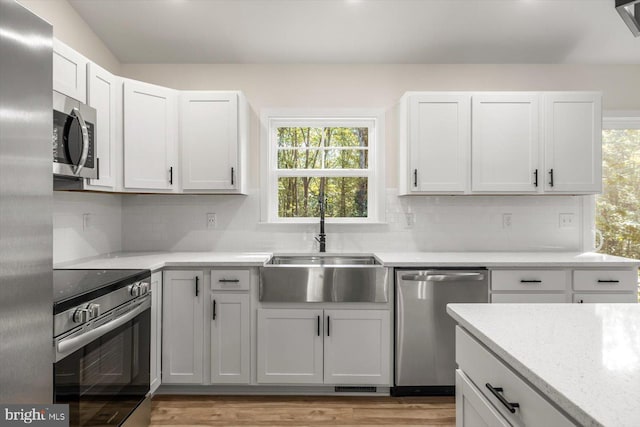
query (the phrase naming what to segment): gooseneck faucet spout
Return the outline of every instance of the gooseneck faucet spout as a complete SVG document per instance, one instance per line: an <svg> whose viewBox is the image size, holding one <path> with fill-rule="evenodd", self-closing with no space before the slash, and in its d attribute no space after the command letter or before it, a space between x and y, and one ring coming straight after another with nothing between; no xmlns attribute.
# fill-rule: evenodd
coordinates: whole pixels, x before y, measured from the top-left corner
<svg viewBox="0 0 640 427"><path fill-rule="evenodd" d="M326 252L326 245L325 222L325 213L326 203L324 191L324 178L321 178L319 196L318 200L320 213L320 233L315 239L319 244L319 252L323 253Z"/></svg>
<svg viewBox="0 0 640 427"><path fill-rule="evenodd" d="M326 252L326 245L325 222L325 202L321 196L319 201L320 211L320 231L319 235L315 238L319 245L319 251L322 253Z"/></svg>

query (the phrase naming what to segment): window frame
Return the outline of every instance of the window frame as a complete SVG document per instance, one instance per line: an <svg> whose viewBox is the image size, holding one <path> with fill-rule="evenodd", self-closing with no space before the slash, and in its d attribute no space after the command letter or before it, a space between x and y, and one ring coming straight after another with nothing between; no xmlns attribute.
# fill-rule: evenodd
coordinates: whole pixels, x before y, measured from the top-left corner
<svg viewBox="0 0 640 427"><path fill-rule="evenodd" d="M596 226L597 207L596 200L597 195L584 197L582 207L584 219L583 218L582 250L586 252L592 252L597 251L595 247L595 235L597 231ZM602 131L620 129L640 129L640 110L632 111L603 111Z"/></svg>
<svg viewBox="0 0 640 427"><path fill-rule="evenodd" d="M351 218L325 218L328 224L368 224L385 223L385 172L384 157L385 118L384 111L379 109L267 109L261 112L261 162L262 170L260 183L261 197L261 222L280 224L309 224L318 222L318 217L278 217L278 178L289 176L334 177L368 177L367 217ZM278 126L303 127L309 126L322 127L330 126L369 127L368 154L368 169L277 169L278 149L276 138Z"/></svg>

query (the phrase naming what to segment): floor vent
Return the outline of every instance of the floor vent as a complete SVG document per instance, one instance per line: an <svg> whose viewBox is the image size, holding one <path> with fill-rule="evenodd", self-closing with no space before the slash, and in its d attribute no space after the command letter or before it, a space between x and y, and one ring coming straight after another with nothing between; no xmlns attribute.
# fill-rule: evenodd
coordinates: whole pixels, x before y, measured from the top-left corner
<svg viewBox="0 0 640 427"><path fill-rule="evenodd" d="M336 386L334 390L337 393L373 393L377 392L377 388L372 386Z"/></svg>

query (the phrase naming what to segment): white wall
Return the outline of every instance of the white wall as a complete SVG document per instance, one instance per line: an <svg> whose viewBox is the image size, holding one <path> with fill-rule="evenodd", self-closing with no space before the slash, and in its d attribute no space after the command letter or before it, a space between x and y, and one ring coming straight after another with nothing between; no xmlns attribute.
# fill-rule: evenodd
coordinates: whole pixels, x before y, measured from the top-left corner
<svg viewBox="0 0 640 427"><path fill-rule="evenodd" d="M484 196L450 197L445 196L399 197L394 189L387 193L387 224L375 225L327 225L328 251L458 251L467 250L490 251L502 250L535 251L580 251L580 225L567 229L559 229L559 213L574 213L578 220L581 216L581 196L555 196L547 197L525 196L492 197ZM318 224L306 225L263 224L259 222L259 195L254 190L249 196L153 195L123 196L123 249L128 250L268 251L291 252L318 251L313 238L318 232ZM218 229L206 229L206 213L217 213ZM503 213L512 213L512 227L504 230L502 222ZM406 226L407 214L412 215L416 223L412 226Z"/></svg>
<svg viewBox="0 0 640 427"><path fill-rule="evenodd" d="M66 0L16 0L21 4L33 12L53 25L53 32L54 36L85 56L113 73L119 73L120 63L110 50L94 32L84 20Z"/></svg>
<svg viewBox="0 0 640 427"><path fill-rule="evenodd" d="M57 193L54 197L54 259L56 263L118 250L311 250L316 227L259 224L259 125L256 119L261 109L280 107L345 107L386 109L387 224L371 226L328 226L330 250L581 250L580 228L558 229L558 213L576 213L579 225L583 219L581 197L397 197L397 123L392 107L406 90L603 90L604 108L610 110L640 110L640 65L293 65L121 64L66 0L18 0L23 4L53 24L55 36L110 71L126 76L178 89L240 89L246 93L253 109L249 164L251 195L246 196L145 196ZM206 212L218 213L218 230L205 229ZM502 213L513 213L513 226L508 231L502 228ZM411 229L405 226L406 213L415 213L415 224ZM82 213L89 213L89 228L83 229Z"/></svg>
<svg viewBox="0 0 640 427"><path fill-rule="evenodd" d="M185 64L122 64L122 72L124 76L179 89L239 89L245 92L253 110L249 159L251 192L249 196L123 196L123 249L128 250L244 250L314 251L313 237L317 231L317 226L259 224L259 170L260 166L259 113L264 108L310 108L319 107L383 108L387 113L385 153L388 225L364 226L328 225L329 251L420 250L581 250L582 197L545 196L541 197L397 197L397 123L394 106L406 90L603 90L605 108L611 110L640 110L640 66L524 65L227 65ZM559 229L559 213L575 213L576 228ZM205 225L206 212L218 213L218 230L206 230ZM508 231L502 228L502 213L513 213L513 226ZM413 228L406 228L404 221L407 212L415 212L416 222Z"/></svg>
<svg viewBox="0 0 640 427"><path fill-rule="evenodd" d="M54 248L53 259L54 264L107 253L119 251L122 249L122 196L110 194L67 192L54 192L53 237L53 244ZM88 215L85 222L84 215Z"/></svg>
<svg viewBox="0 0 640 427"><path fill-rule="evenodd" d="M204 64L122 64L121 71L123 76L178 89L243 90L253 110L251 137L250 170L257 171L259 167L259 124L257 118L263 108L321 108L325 107L350 108L381 108L386 110L386 179L388 188L397 188L397 122L393 107L405 91L412 90L594 90L603 91L603 108L607 110L640 110L640 65L435 65L431 64L417 65L277 65L235 64L226 65ZM250 188L258 188L258 174L253 172L250 176Z"/></svg>

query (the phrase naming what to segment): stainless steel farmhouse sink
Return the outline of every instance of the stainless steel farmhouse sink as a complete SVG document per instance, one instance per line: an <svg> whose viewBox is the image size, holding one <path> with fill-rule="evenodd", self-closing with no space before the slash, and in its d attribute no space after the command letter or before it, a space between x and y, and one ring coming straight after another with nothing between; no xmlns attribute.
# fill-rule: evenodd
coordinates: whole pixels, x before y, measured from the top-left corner
<svg viewBox="0 0 640 427"><path fill-rule="evenodd" d="M260 270L260 287L259 300L265 302L387 302L389 289L388 278L388 269L384 267L372 256L336 255L274 255Z"/></svg>
<svg viewBox="0 0 640 427"><path fill-rule="evenodd" d="M269 265L283 265L306 266L333 266L338 265L342 266L369 265L376 265L380 266L380 264L373 256L333 255L275 255L266 263Z"/></svg>

